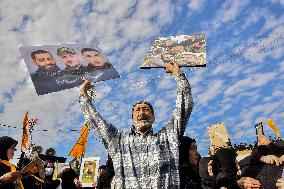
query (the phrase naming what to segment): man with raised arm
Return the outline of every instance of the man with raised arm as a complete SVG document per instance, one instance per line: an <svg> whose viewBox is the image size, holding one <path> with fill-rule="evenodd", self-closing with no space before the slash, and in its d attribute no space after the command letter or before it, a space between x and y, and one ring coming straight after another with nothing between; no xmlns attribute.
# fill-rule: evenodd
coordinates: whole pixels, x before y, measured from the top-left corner
<svg viewBox="0 0 284 189"><path fill-rule="evenodd" d="M179 175L179 142L184 133L193 107L193 102L191 94L191 89L187 79L181 72L178 66L174 64L166 64L166 72L174 75L177 82L177 92L176 107L171 119L159 132L154 134L152 130L152 125L154 121L154 111L152 105L148 102L144 101L140 101L133 105L132 110L132 124L130 132L119 132L117 128L104 120L93 105L90 97L88 91L92 89L92 85L89 81L85 81L82 86L80 92L80 104L90 128L94 129L98 135L104 142L105 146L113 161L115 173L115 179L119 182L120 188L155 188L160 189L165 188L174 189L178 189L180 184Z"/></svg>

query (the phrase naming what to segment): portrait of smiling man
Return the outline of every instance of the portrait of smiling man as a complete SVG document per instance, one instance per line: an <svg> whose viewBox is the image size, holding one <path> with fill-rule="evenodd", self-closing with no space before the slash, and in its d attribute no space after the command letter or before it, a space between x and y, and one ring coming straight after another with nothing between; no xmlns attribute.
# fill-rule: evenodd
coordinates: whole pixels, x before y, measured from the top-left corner
<svg viewBox="0 0 284 189"><path fill-rule="evenodd" d="M36 91L38 95L41 95L60 90L60 86L57 82L57 79L62 75L62 71L60 69L56 64L56 62L54 58L51 54L51 53L45 50L36 50L31 53L32 63L38 67L38 68L35 72L31 74L31 78L33 82Z"/></svg>

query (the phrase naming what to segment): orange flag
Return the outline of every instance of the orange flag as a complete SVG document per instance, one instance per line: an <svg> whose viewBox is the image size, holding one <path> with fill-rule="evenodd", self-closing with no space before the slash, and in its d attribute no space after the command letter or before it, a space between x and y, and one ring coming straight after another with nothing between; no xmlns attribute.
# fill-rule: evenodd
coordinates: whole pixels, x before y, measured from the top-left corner
<svg viewBox="0 0 284 189"><path fill-rule="evenodd" d="M86 122L82 128L81 127L81 132L82 134L81 135L74 146L73 147L68 156L76 157L78 160L84 153L87 145L88 133L88 126Z"/></svg>
<svg viewBox="0 0 284 189"><path fill-rule="evenodd" d="M22 128L23 130L22 139L21 150L23 146L24 147L26 148L26 147L28 140L28 135L26 125L27 127L28 121L28 111L27 111L23 120Z"/></svg>
<svg viewBox="0 0 284 189"><path fill-rule="evenodd" d="M270 127L274 132L279 139L280 137L280 133L278 129L272 120L273 119L269 119L267 120L269 127L270 125Z"/></svg>

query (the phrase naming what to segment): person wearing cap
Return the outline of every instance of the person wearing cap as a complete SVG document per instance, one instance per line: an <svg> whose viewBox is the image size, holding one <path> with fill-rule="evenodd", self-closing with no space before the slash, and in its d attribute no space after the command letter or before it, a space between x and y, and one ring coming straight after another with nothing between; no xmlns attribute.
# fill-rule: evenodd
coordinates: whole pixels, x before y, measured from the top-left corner
<svg viewBox="0 0 284 189"><path fill-rule="evenodd" d="M20 180L22 176L21 172L17 170L15 166L8 161L14 158L14 153L16 150L16 146L18 142L10 137L6 136L2 136L1 138L0 136L0 188L3 189L13 189L17 186L23 186Z"/></svg>
<svg viewBox="0 0 284 189"><path fill-rule="evenodd" d="M60 81L63 86L66 86L63 88L70 88L81 85L82 83L82 79L87 70L87 68L83 65L81 64L79 56L75 51L74 49L67 47L62 47L57 49L57 54L61 61L66 66L62 72L64 74L60 77Z"/></svg>
<svg viewBox="0 0 284 189"><path fill-rule="evenodd" d="M106 58L102 52L94 48L83 48L81 51L83 58L89 62L87 67L87 71L86 76L85 78L93 82L102 81L110 79L119 77L118 73L111 63L109 63L107 58Z"/></svg>
<svg viewBox="0 0 284 189"><path fill-rule="evenodd" d="M166 72L174 75L177 82L177 92L176 107L172 117L168 123L157 133L153 133L152 126L155 120L153 107L148 101L140 101L133 105L132 110L132 126L130 132L121 132L115 127L103 119L92 103L92 99L88 94L92 87L92 85L89 81L85 81L82 86L80 92L80 105L85 115L85 119L91 129L94 129L100 138L102 139L107 150L112 159L115 172L115 178L120 188L167 188L176 189L180 188L179 169L179 142L184 133L193 107L193 103L190 86L187 79L176 64L166 64Z"/></svg>
<svg viewBox="0 0 284 189"><path fill-rule="evenodd" d="M31 53L32 61L33 59L33 64L37 66L38 68L35 72L31 74L31 78L33 82L36 91L38 95L41 95L60 90L60 86L57 80L62 74L61 70L60 69L56 64L56 62L51 53L45 50L36 50Z"/></svg>

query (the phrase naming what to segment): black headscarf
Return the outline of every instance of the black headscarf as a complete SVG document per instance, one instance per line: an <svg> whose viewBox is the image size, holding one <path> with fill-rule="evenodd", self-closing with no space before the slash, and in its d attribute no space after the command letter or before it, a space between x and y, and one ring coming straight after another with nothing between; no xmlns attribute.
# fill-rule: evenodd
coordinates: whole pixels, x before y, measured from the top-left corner
<svg viewBox="0 0 284 189"><path fill-rule="evenodd" d="M181 140L181 142L179 148L179 157L180 155L179 159L180 165L190 165L189 160L189 151L192 143L194 142L196 143L195 139L189 138L191 137L183 136Z"/></svg>
<svg viewBox="0 0 284 189"><path fill-rule="evenodd" d="M185 189L201 189L201 180L198 173L198 170L194 170L194 169L190 163L189 160L189 153L190 147L193 142L196 142L195 139L185 136L184 135L181 139L181 142L179 148L179 162L180 182L180 188Z"/></svg>
<svg viewBox="0 0 284 189"><path fill-rule="evenodd" d="M17 145L18 143L17 141L10 137L6 136L2 136L1 138L0 136L0 159L3 160L7 160L8 162L7 151L12 145Z"/></svg>

